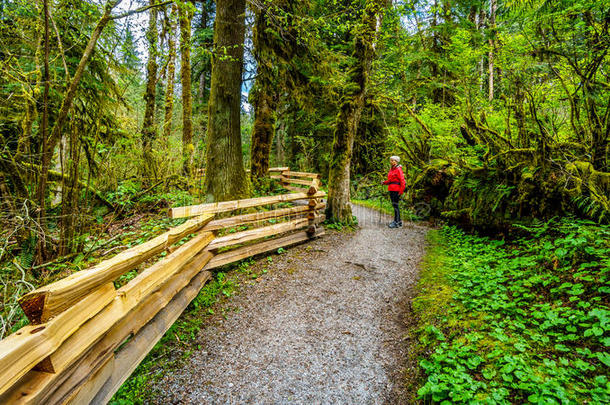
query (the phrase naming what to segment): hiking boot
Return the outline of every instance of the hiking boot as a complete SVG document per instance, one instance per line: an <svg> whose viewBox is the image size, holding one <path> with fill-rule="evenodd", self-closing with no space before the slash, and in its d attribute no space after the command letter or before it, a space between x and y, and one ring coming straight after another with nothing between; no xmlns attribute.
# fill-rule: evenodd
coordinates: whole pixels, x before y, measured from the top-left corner
<svg viewBox="0 0 610 405"><path fill-rule="evenodd" d="M398 226L398 224L394 221L393 221L388 225L390 229L391 228L397 228Z"/></svg>
<svg viewBox="0 0 610 405"><path fill-rule="evenodd" d="M400 220L397 224L397 227L402 227L403 226L403 222L401 221Z"/></svg>

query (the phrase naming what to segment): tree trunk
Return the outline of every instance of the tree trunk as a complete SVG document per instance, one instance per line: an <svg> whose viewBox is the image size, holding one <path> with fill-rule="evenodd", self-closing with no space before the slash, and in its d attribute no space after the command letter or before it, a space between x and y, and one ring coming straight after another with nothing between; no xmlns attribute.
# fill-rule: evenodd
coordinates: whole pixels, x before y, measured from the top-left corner
<svg viewBox="0 0 610 405"><path fill-rule="evenodd" d="M483 94L484 90L485 75L484 62L484 57L482 54L479 63L479 89L481 94ZM485 34L483 32L485 21L485 12L482 8L479 12L478 17L477 30L481 30L481 35Z"/></svg>
<svg viewBox="0 0 610 405"><path fill-rule="evenodd" d="M191 23L192 13L190 10L190 4L184 3L179 3L180 37L181 63L182 105L183 103L183 132L182 137L183 169L183 175L190 176L194 150L193 142L192 119L192 100L191 77L190 45L191 39Z"/></svg>
<svg viewBox="0 0 610 405"><path fill-rule="evenodd" d="M354 65L349 72L349 82L336 122L329 171L329 178L328 201L326 214L329 220L345 223L351 223L352 219L350 203L350 164L354 141L357 131L367 91L372 62L375 55L375 44L385 5L385 0L367 0L361 23L361 27L355 39L355 47L353 53Z"/></svg>
<svg viewBox="0 0 610 405"><path fill-rule="evenodd" d="M157 133L155 122L155 102L156 94L157 72L158 68L157 63L157 39L158 35L157 28L157 8L153 7L149 9L149 23L146 35L148 43L149 53L146 71L147 71L147 80L145 92L143 97L145 102L145 108L141 133L142 141L142 147L144 166L143 178L148 178L152 177L156 178L156 167L152 150L152 145L156 137ZM150 0L150 6L156 5L156 0Z"/></svg>
<svg viewBox="0 0 610 405"><path fill-rule="evenodd" d="M49 31L49 0L43 0L44 27L44 59L43 63L44 67L43 78L44 85L43 96L43 113L41 126L42 148L42 162L43 166L50 166L53 150L49 146L48 133L49 111L48 107L48 102L50 86L49 59L50 48L49 43L50 38ZM46 174L41 173L37 193L37 198L39 206L38 218L37 219L43 233L46 233L46 190L47 178ZM47 257L46 240L45 235L40 235L38 239L37 259L40 263Z"/></svg>
<svg viewBox="0 0 610 405"><path fill-rule="evenodd" d="M219 201L243 198L248 194L248 184L243 164L240 128L241 96L241 81L242 75L245 26L245 0L218 0L217 4L214 37L214 47L212 65L211 89L209 103L205 185L207 201Z"/></svg>
<svg viewBox="0 0 610 405"><path fill-rule="evenodd" d="M276 164L280 167L285 165L285 146L284 141L286 129L285 131L285 124L283 120L280 120L276 130Z"/></svg>
<svg viewBox="0 0 610 405"><path fill-rule="evenodd" d="M175 72L176 46L176 42L175 38L176 32L176 17L177 11L176 4L173 2L171 10L168 37L168 62L166 79L165 112L163 131L164 140L166 143L171 134L173 113L174 94Z"/></svg>
<svg viewBox="0 0 610 405"><path fill-rule="evenodd" d="M65 161L62 174L62 192L61 197L62 205L61 226L59 250L59 256L64 256L72 252L75 246L74 239L78 215L78 203L79 189L78 184L79 170L80 144L78 136L78 127L76 123L73 123L70 133L69 144L67 149L68 155L64 157ZM69 172L67 177L65 171Z"/></svg>
<svg viewBox="0 0 610 405"><path fill-rule="evenodd" d="M251 93L251 101L254 107L254 124L251 139L251 178L254 183L259 179L267 176L271 146L274 134L276 101L277 97L274 82L274 65L273 51L268 32L269 28L267 10L261 7L255 10L256 16L255 25L253 31L253 42L255 50L254 54L257 64L256 80Z"/></svg>
<svg viewBox="0 0 610 405"><path fill-rule="evenodd" d="M199 139L205 140L205 138L207 131L207 120L203 118L207 110L208 102L206 95L207 78L211 70L211 66L207 56L204 56L201 61L203 65L199 76L198 91L197 99L199 100L197 104L197 113L200 118L200 122L198 127ZM199 30L204 30L208 28L208 23L211 19L212 12L209 6L209 2L202 2L201 16ZM207 38L200 42L199 46L204 48L206 50L211 50L213 40L209 40Z"/></svg>
<svg viewBox="0 0 610 405"><path fill-rule="evenodd" d="M64 173L65 170L66 158L68 152L68 141L64 132L60 138L59 146L58 148L59 154L59 158L56 163L55 170L59 172ZM52 200L51 205L53 206L57 205L61 203L64 185L63 182L59 186Z"/></svg>
<svg viewBox="0 0 610 405"><path fill-rule="evenodd" d="M490 14L489 18L490 30L488 62L489 64L489 93L488 95L489 101L492 101L494 97L494 58L495 36L495 21L497 5L497 0L490 0Z"/></svg>

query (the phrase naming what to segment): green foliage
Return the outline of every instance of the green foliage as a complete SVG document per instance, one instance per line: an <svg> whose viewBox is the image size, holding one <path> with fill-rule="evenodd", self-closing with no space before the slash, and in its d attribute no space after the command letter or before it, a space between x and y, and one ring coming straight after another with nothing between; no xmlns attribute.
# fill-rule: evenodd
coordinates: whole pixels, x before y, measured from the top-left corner
<svg viewBox="0 0 610 405"><path fill-rule="evenodd" d="M154 193L154 188L153 190L143 187L140 181L134 179L120 182L115 190L107 194L108 200L125 210L139 210L155 208L159 208L165 205L170 204L174 206L181 206L190 205L195 203L195 197L188 192L178 189L171 189L165 192ZM158 188L163 187L160 183Z"/></svg>
<svg viewBox="0 0 610 405"><path fill-rule="evenodd" d="M325 228L329 229L333 229L338 231L342 231L351 232L357 229L358 224L358 220L356 216L352 216L352 221L348 223L344 223L339 221L330 221L328 220L324 222L324 224Z"/></svg>
<svg viewBox="0 0 610 405"><path fill-rule="evenodd" d="M421 294L414 303L414 309L422 318L417 334L425 357L419 364L427 377L418 392L420 398L436 402L467 403L604 403L610 400L608 378L610 335L610 308L606 299L610 290L610 227L568 218L520 228L527 234L511 242L470 235L450 226L440 232L444 252L442 271L426 266L420 284Z"/></svg>

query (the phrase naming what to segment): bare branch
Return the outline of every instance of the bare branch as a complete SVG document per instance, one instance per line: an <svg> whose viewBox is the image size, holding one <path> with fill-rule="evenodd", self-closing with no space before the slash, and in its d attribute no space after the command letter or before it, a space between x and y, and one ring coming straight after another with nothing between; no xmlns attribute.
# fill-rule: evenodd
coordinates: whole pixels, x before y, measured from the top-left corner
<svg viewBox="0 0 610 405"><path fill-rule="evenodd" d="M125 13L114 16L111 17L111 20L114 20L123 18L128 17L132 15L146 11L152 8L162 7L173 3L173 0L169 0L162 3L151 5L144 6L137 9L126 12Z"/></svg>

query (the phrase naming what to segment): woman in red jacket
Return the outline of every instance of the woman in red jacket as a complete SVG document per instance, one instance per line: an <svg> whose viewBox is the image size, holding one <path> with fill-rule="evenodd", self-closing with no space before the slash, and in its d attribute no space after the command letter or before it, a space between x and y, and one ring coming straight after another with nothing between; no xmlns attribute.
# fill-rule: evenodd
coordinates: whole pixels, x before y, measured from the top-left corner
<svg viewBox="0 0 610 405"><path fill-rule="evenodd" d="M387 180L381 184L388 185L388 189L393 208L394 208L394 221L389 224L389 228L395 228L402 227L402 223L400 215L399 204L400 197L404 192L406 184L402 168L399 164L400 159L397 155L390 158L391 167L389 171Z"/></svg>

